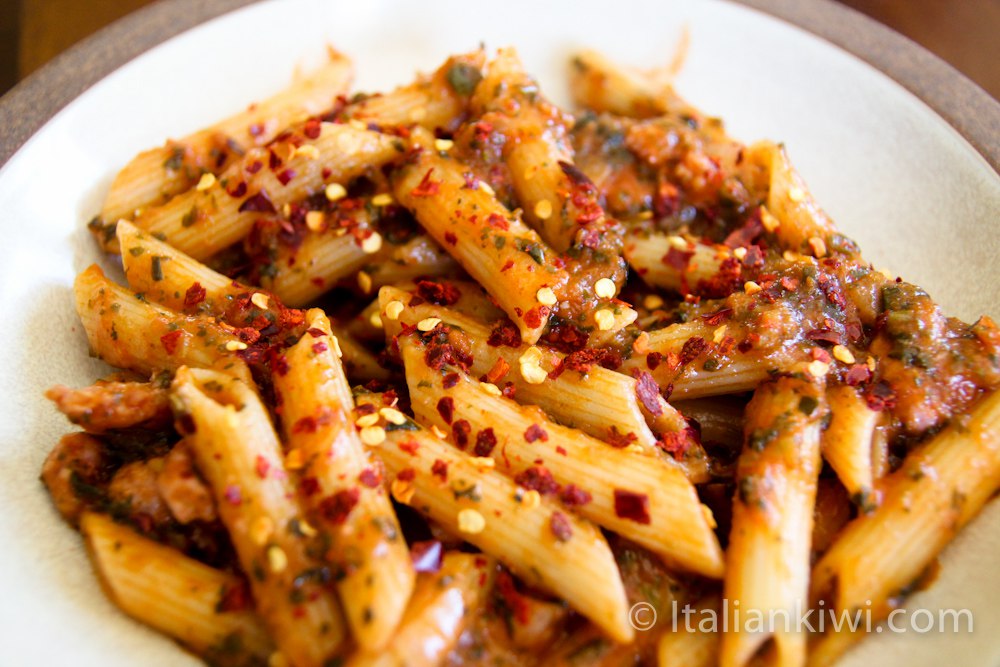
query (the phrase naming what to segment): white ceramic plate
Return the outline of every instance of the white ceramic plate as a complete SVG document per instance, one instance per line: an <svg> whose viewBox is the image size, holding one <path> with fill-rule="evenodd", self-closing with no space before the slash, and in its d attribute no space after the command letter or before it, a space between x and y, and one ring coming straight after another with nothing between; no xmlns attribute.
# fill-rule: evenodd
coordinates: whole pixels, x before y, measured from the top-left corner
<svg viewBox="0 0 1000 667"><path fill-rule="evenodd" d="M690 31L690 49L676 88L694 104L725 119L732 134L748 142L762 137L782 140L818 198L844 231L859 241L870 259L927 288L949 312L969 320L984 312L998 316L1000 178L971 146L930 108L872 67L802 30L749 9L717 0L690 2L547 3L507 0L493 5L453 2L284 0L250 6L172 38L103 79L57 114L0 171L0 209L5 248L0 270L0 315L5 333L0 366L0 664L151 665L198 664L169 641L120 615L102 595L82 549L80 538L59 520L37 478L43 458L69 426L41 396L51 384L87 385L107 368L89 358L69 290L75 274L99 257L83 225L96 212L113 175L135 152L195 129L283 86L297 66L319 59L328 41L357 59L360 89L383 89L408 81L415 70L430 71L447 55L485 42L490 47L514 44L552 98L566 101L564 71L568 53L575 47L593 46L624 62L647 66L668 62L684 28ZM995 554L1000 553L1000 505L995 503L943 554L943 572L934 587L911 598L911 608L968 608L975 614L974 632L872 637L849 655L844 664L938 665L942 659L969 666L1000 664L1000 583Z"/></svg>

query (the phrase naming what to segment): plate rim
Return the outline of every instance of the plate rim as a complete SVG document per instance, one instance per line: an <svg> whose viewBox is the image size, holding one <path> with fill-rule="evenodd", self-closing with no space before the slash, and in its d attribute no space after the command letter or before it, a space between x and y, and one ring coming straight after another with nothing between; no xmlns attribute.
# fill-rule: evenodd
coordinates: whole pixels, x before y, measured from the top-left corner
<svg viewBox="0 0 1000 667"><path fill-rule="evenodd" d="M962 73L920 45L854 9L830 0L726 0L758 11L802 29L873 66L920 99L952 127L1000 174L1000 103ZM0 169L6 164L49 120L98 82L137 57L170 38L220 16L256 3L262 0L159 0L115 21L66 50L0 97Z"/></svg>

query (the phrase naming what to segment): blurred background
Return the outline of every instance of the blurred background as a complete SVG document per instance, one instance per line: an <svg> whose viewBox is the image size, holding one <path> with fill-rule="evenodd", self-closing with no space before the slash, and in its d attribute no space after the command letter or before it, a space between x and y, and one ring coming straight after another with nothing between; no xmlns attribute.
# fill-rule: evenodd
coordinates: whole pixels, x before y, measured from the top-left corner
<svg viewBox="0 0 1000 667"><path fill-rule="evenodd" d="M844 4L869 15L927 48L954 66L996 98L1000 100L1000 0L838 0ZM0 93L5 92L17 82L78 41L118 18L156 0L0 0Z"/></svg>

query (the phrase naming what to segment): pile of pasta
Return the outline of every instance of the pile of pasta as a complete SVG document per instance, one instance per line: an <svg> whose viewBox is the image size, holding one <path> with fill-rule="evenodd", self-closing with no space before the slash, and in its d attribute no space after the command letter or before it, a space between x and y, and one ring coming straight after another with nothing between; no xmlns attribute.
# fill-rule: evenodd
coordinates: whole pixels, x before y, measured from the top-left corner
<svg viewBox="0 0 1000 667"><path fill-rule="evenodd" d="M483 50L451 57L433 73L386 94L348 94L353 66L342 54L279 94L207 129L139 155L120 172L91 228L103 248L121 258L124 287L93 265L75 280L77 306L92 352L120 371L86 388L53 387L47 394L80 430L57 443L41 474L60 513L80 530L107 594L123 611L219 665L662 665L831 664L864 630L816 634L731 628L724 634L670 629L677 610L772 610L872 608L876 621L901 604L945 545L988 502L1000 483L1000 333L987 316L971 325L943 316L925 292L869 265L816 204L779 144L741 144L654 75L616 66L594 52L579 53L569 66L576 113L553 106L510 48L489 59Z"/></svg>

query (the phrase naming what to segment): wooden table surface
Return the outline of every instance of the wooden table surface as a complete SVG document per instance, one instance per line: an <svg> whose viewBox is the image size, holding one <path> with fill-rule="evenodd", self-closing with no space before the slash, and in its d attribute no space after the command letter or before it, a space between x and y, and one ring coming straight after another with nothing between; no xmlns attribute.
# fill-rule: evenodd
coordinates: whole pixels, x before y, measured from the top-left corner
<svg viewBox="0 0 1000 667"><path fill-rule="evenodd" d="M982 87L997 100L1000 96L1000 0L839 0L845 4L871 16L929 49L950 63ZM149 0L0 0L0 94L68 47L110 22L153 1Z"/></svg>

